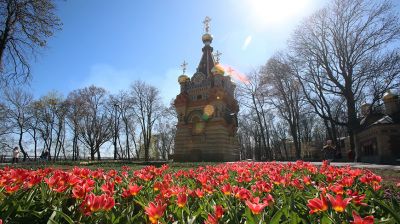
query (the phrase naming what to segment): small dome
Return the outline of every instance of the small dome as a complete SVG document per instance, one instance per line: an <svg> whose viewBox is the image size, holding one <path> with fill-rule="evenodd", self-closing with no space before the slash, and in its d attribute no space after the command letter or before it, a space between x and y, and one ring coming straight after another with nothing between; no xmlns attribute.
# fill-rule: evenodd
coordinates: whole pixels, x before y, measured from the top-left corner
<svg viewBox="0 0 400 224"><path fill-rule="evenodd" d="M212 42L213 38L211 34L207 33L203 35L202 38L203 43L210 42Z"/></svg>
<svg viewBox="0 0 400 224"><path fill-rule="evenodd" d="M393 94L389 89L383 96L383 100L385 101L390 100L397 98L397 95Z"/></svg>
<svg viewBox="0 0 400 224"><path fill-rule="evenodd" d="M186 75L182 75L178 77L178 80L179 84L182 84L190 80L190 78Z"/></svg>
<svg viewBox="0 0 400 224"><path fill-rule="evenodd" d="M217 64L211 69L211 72L215 75L224 75L225 72L223 67L221 65Z"/></svg>

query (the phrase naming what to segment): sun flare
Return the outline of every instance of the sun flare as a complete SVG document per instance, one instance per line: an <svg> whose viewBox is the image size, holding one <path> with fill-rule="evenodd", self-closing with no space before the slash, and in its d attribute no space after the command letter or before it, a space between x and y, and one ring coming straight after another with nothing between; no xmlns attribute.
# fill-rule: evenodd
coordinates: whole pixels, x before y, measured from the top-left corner
<svg viewBox="0 0 400 224"><path fill-rule="evenodd" d="M299 14L301 14L310 3L311 0L250 0L246 2L248 2L250 9L250 15L257 25L264 25L275 24L283 22Z"/></svg>

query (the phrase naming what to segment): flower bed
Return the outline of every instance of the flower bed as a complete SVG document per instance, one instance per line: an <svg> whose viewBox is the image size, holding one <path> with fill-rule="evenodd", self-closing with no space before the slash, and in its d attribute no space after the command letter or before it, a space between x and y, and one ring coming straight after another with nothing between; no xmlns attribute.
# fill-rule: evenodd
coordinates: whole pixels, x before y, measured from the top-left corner
<svg viewBox="0 0 400 224"><path fill-rule="evenodd" d="M320 167L300 161L294 163L283 164L279 163L250 163L244 162L230 163L187 169L171 169L165 165L159 168L149 166L139 170L132 170L128 167L122 167L121 171L100 169L94 170L76 167L67 171L49 168L34 170L7 168L0 170L0 217L3 223L71 223L214 223L372 223L384 222L389 223L400 223L399 213L400 209L397 201L384 199L380 183L382 178L367 170L330 166L325 163Z"/></svg>

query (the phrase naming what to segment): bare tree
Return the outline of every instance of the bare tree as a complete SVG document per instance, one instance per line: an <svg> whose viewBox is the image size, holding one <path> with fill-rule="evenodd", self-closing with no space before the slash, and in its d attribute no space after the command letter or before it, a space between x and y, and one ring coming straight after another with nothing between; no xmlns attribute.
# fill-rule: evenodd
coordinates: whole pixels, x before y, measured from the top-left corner
<svg viewBox="0 0 400 224"><path fill-rule="evenodd" d="M289 154L287 147L288 135L287 125L285 121L281 119L274 119L271 123L271 143L275 150L275 151L279 152L280 157L279 158L281 159L283 158L287 160L293 159L289 156Z"/></svg>
<svg viewBox="0 0 400 224"><path fill-rule="evenodd" d="M45 47L47 39L52 36L54 31L61 29L61 24L60 20L55 14L55 3L51 0L0 0L0 80L5 82L22 80L25 81L30 75L30 70L29 59L37 53L38 49Z"/></svg>
<svg viewBox="0 0 400 224"><path fill-rule="evenodd" d="M343 116L339 116L343 113L342 109L344 106L345 100L343 96L328 92L323 90L329 88L326 81L326 76L323 68L319 65L312 61L307 61L307 64L300 65L297 62L296 69L297 73L296 75L303 90L304 95L308 103L313 110L315 114L322 118L327 132L327 137L335 142L336 146L340 147L338 140L337 126L346 126L347 119ZM295 59L291 61L296 65ZM299 72L302 70L304 72Z"/></svg>
<svg viewBox="0 0 400 224"><path fill-rule="evenodd" d="M278 113L287 123L289 127L289 131L294 143L296 154L296 159L301 159L301 148L300 125L300 120L303 112L303 102L304 104L302 90L294 72L293 69L283 55L278 53L269 60L263 70L265 82L267 87L267 93L269 97L269 102L277 109Z"/></svg>
<svg viewBox="0 0 400 224"><path fill-rule="evenodd" d="M49 151L49 154L53 153L53 159L56 160L59 151L63 144L60 144L64 134L65 118L66 109L62 97L59 93L55 92L51 92L41 97L33 106L35 107L33 117L34 115L38 122L37 129L43 143L43 150Z"/></svg>
<svg viewBox="0 0 400 224"><path fill-rule="evenodd" d="M118 147L118 143L120 143L120 132L121 108L122 99L119 97L123 97L123 95L110 95L110 97L109 101L110 105L107 107L112 117L113 123L112 131L113 135L112 140L114 148L114 160L121 157L121 154L123 154L123 152L119 153Z"/></svg>
<svg viewBox="0 0 400 224"><path fill-rule="evenodd" d="M109 141L112 137L112 122L111 115L108 113L107 108L108 98L106 90L99 87L91 86L85 88L74 91L76 96L80 98L79 103L82 103L78 106L82 107L81 112L79 119L78 126L79 139L90 151L90 155L92 160L94 160L97 153L97 159L100 160L101 159L100 148L105 142Z"/></svg>
<svg viewBox="0 0 400 224"><path fill-rule="evenodd" d="M24 156L23 160L25 161L28 156L28 154L25 149L23 142L24 137L23 136L26 132L28 128L28 124L31 117L29 113L29 109L33 99L33 96L29 93L22 90L23 89L15 88L12 90L4 90L4 98L6 110L6 115L8 119L12 126L13 133L18 135L18 141L19 147Z"/></svg>
<svg viewBox="0 0 400 224"><path fill-rule="evenodd" d="M175 124L177 123L176 118L177 117L176 112L173 105L172 105L168 108L164 108L162 113L163 115L164 116L160 116L158 121L157 122L155 130L156 130L156 140L155 144L157 149L163 160L167 160L169 155L173 149L175 135L176 133L176 129Z"/></svg>
<svg viewBox="0 0 400 224"><path fill-rule="evenodd" d="M130 86L131 94L133 105L133 111L140 125L141 131L143 138L143 144L145 156L145 161L149 161L149 151L151 142L153 127L156 121L161 114L162 109L161 102L158 89L145 83L141 81L136 81Z"/></svg>
<svg viewBox="0 0 400 224"><path fill-rule="evenodd" d="M39 122L40 117L39 115L41 106L42 106L40 101L38 99L37 101L33 101L30 107L30 112L28 112L32 115L32 119L30 119L28 131L29 134L32 138L34 146L33 145L34 154L34 158L36 161L37 157L37 153L39 137L39 126L40 120Z"/></svg>
<svg viewBox="0 0 400 224"><path fill-rule="evenodd" d="M260 153L261 145L261 135L259 131L259 126L257 117L254 112L255 111L249 110L251 111L242 111L239 115L238 131L238 135L241 151L241 159L251 159L255 160L261 157Z"/></svg>
<svg viewBox="0 0 400 224"><path fill-rule="evenodd" d="M126 155L126 157L129 161L131 158L132 149L131 146L131 142L130 133L132 133L134 137L135 135L135 130L131 130L132 123L137 121L134 119L134 115L132 111L133 105L132 106L132 101L129 97L129 93L125 91L123 91L119 93L119 101L118 103L122 122L124 135L125 139L125 152L122 154ZM135 143L135 139L132 139L133 143Z"/></svg>
<svg viewBox="0 0 400 224"><path fill-rule="evenodd" d="M241 83L238 87L237 94L239 98L239 102L244 106L255 112L257 120L257 124L259 125L258 131L260 132L261 144L260 150L262 150L260 153L256 152L256 158L254 159L261 160L263 156L268 159L273 159L270 145L269 128L266 121L266 113L267 107L266 101L265 86L260 73L257 71L255 71L249 75L248 82Z"/></svg>
<svg viewBox="0 0 400 224"><path fill-rule="evenodd" d="M388 88L392 88L396 83L392 82L398 77L400 70L400 60L399 49L394 47L400 37L400 24L392 5L389 1L359 0L350 1L340 0L333 0L328 6L316 12L299 26L290 41L290 47L294 52L297 59L305 63L312 61L323 69L325 79L324 80L323 92L344 97L347 117L346 123L350 139L351 150L355 150L354 139L354 134L359 127L357 116L357 105L360 101L364 91L369 90L375 91L365 94L370 96L372 100L378 99ZM359 153L356 151L356 161ZM368 89L368 85L374 87Z"/></svg>

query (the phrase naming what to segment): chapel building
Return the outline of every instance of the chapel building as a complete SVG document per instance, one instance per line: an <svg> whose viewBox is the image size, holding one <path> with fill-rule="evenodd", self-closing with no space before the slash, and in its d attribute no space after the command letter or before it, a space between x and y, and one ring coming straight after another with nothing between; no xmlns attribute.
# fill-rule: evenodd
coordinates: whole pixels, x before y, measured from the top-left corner
<svg viewBox="0 0 400 224"><path fill-rule="evenodd" d="M177 129L175 139L174 161L235 161L239 160L239 146L237 136L237 114L239 110L238 103L234 96L235 84L231 79L231 77L226 75L222 65L219 64L219 54L214 55L211 45L213 38L209 31L208 23L210 20L207 16L205 22L205 33L202 37L202 41L205 45L202 49L202 56L196 71L190 79L185 73L186 69L186 63L183 64L183 74L179 76L178 80L180 87L180 94L178 94L174 102L178 118Z"/></svg>

